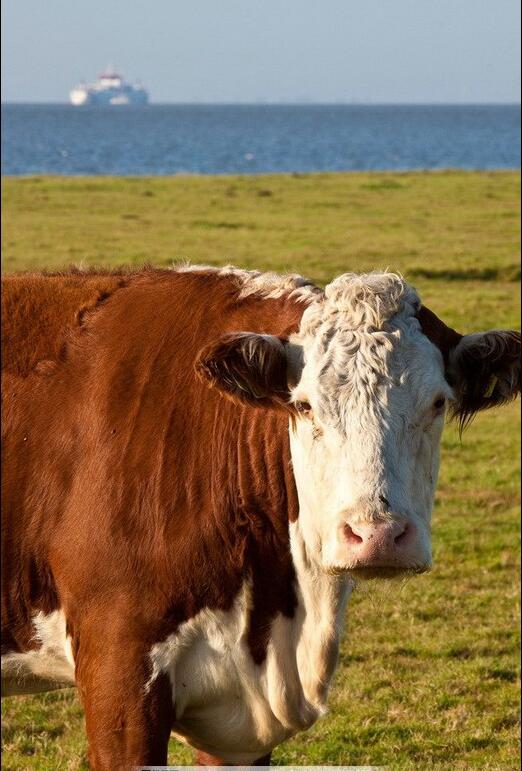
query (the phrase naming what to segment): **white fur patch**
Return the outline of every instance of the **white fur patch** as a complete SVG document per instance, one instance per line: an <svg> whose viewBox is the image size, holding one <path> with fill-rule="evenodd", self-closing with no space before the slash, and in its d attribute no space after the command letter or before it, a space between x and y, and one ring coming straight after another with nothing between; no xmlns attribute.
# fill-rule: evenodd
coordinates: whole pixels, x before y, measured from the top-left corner
<svg viewBox="0 0 522 771"><path fill-rule="evenodd" d="M153 647L150 654L153 672L149 685L162 672L167 673L171 682L176 716L174 732L181 739L232 764L249 764L298 731L310 726L325 711L328 686L334 670L348 586L346 580L326 575L300 575L305 563L298 563L299 604L293 619L276 616L273 622L265 661L260 666L254 663L246 641L251 600L250 584L245 583L230 612L204 610L192 619L182 624L176 633Z"/></svg>
<svg viewBox="0 0 522 771"><path fill-rule="evenodd" d="M40 611L34 615L35 639L41 644L38 649L25 652L11 652L2 656L1 666L2 670L2 695L34 693L75 685L75 668L70 639L66 634L66 620L63 611L57 610L47 615Z"/></svg>
<svg viewBox="0 0 522 771"><path fill-rule="evenodd" d="M322 294L322 290L309 280L298 274L280 274L276 273L242 269L229 265L222 267L203 265L194 265L185 263L172 268L178 272L191 272L212 271L224 276L230 276L236 279L240 288L239 299L255 295L267 299L276 299L286 296L299 302L309 303Z"/></svg>

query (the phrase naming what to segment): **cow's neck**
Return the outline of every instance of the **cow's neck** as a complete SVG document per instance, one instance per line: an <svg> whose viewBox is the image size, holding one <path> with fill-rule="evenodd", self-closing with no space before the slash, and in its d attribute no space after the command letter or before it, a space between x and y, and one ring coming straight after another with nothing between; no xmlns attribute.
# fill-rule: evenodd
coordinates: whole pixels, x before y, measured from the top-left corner
<svg viewBox="0 0 522 771"><path fill-rule="evenodd" d="M284 600L286 607L273 605L270 612L277 611L272 618L272 643L280 652L286 648L286 654L280 664L284 671L280 673L287 682L287 699L291 702L286 705L289 713L300 713L301 728L309 719L315 719L325 706L329 685L336 666L347 600L351 590L351 584L345 576L326 574L306 550L300 527L297 493L292 467L288 431L288 419L283 415L281 419L257 410L250 419L241 425L244 443L240 440L240 458L234 459L234 465L239 471L237 486L242 502L248 501L250 510L263 509L276 532L285 534L286 544L277 555L277 562L270 566L270 586L276 588L276 596L283 597L282 586L278 589L277 585L293 579L296 597L291 617L287 616L289 597ZM288 548L291 552L290 569L293 575L290 579L288 560ZM292 715L288 714L283 722L293 723ZM272 453L271 463L266 457L266 452ZM290 678L294 685L290 689Z"/></svg>
<svg viewBox="0 0 522 771"><path fill-rule="evenodd" d="M240 575L250 575L246 638L254 662L266 673L266 696L273 713L290 734L311 724L324 709L331 679L335 669L350 585L345 577L326 574L307 554L300 529L298 500L290 454L287 416L263 410L244 411L238 415L231 409L220 414L214 435L213 454L222 461L214 466L212 484L214 501L220 510L218 521L237 521L236 533L248 532L248 547L242 552L247 562L240 567Z"/></svg>
<svg viewBox="0 0 522 771"><path fill-rule="evenodd" d="M299 590L299 601L298 614L300 618L301 630L297 651L298 666L306 697L315 705L321 707L325 705L329 687L337 662L340 639L342 634L346 607L353 585L346 576L325 573L308 555L298 521L290 525L292 555L296 571Z"/></svg>

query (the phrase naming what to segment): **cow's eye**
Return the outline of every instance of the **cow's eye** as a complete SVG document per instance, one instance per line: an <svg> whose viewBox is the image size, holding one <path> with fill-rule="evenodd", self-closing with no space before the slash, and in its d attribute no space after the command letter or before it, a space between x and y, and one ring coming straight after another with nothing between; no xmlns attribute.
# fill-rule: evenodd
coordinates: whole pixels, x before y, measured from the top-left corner
<svg viewBox="0 0 522 771"><path fill-rule="evenodd" d="M433 405L434 409L438 410L442 410L442 409L445 405L446 401L445 397L441 396L434 401Z"/></svg>
<svg viewBox="0 0 522 771"><path fill-rule="evenodd" d="M312 409L310 403L306 401L299 400L294 402L294 405L299 414L306 415L311 413Z"/></svg>

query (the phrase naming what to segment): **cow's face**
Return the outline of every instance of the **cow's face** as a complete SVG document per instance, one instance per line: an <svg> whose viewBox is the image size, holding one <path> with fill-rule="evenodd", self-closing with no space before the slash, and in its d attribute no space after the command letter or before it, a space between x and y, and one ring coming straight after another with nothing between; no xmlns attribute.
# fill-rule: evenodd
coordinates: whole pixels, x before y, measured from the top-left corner
<svg viewBox="0 0 522 771"><path fill-rule="evenodd" d="M430 522L439 462L439 446L447 403L453 398L453 392L445 377L442 353L424 335L416 315L421 304L415 292L391 273L364 277L343 276L327 287L324 300L305 310L299 333L291 339L302 357L298 381L290 393L299 417L291 425L291 452L300 505L299 528L307 548L325 569L348 570L364 575L387 574L405 570L422 571L431 565Z"/></svg>
<svg viewBox="0 0 522 771"><path fill-rule="evenodd" d="M286 340L269 335L242 333L226 336L203 351L197 368L203 376L237 400L289 411L291 454L300 507L296 528L308 558L328 571L348 571L359 576L387 576L406 571L424 571L431 565L430 521L438 469L439 445L447 406L465 422L475 411L513 398L520 389L520 334L511 332L492 332L461 337L421 305L416 292L397 276L385 273L359 276L347 274L336 279L304 311L298 333Z"/></svg>

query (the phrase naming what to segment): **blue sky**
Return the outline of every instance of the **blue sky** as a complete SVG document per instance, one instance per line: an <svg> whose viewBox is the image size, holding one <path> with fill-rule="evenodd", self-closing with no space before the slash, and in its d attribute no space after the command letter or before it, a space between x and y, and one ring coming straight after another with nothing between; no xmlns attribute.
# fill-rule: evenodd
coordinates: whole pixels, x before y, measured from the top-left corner
<svg viewBox="0 0 522 771"><path fill-rule="evenodd" d="M182 0L6 0L2 5L2 101L67 101L69 89L80 79L93 80L110 60L131 80L139 78L149 89L154 102L363 102L367 103L520 102L520 0Z"/></svg>

